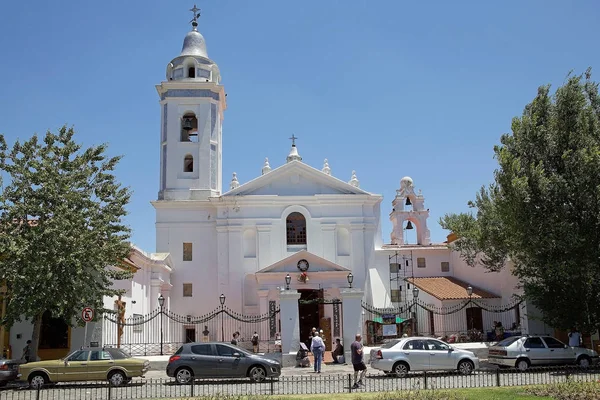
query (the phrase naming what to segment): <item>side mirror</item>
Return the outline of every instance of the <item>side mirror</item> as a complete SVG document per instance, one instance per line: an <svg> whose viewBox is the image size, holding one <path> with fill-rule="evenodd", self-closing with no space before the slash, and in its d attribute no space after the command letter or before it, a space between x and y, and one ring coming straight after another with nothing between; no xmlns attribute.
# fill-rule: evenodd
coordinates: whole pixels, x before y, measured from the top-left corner
<svg viewBox="0 0 600 400"><path fill-rule="evenodd" d="M564 348L567 349L570 347L568 345L564 345Z"/></svg>
<svg viewBox="0 0 600 400"><path fill-rule="evenodd" d="M455 351L454 350L454 348L450 347L449 347L448 351L451 352Z"/></svg>
<svg viewBox="0 0 600 400"><path fill-rule="evenodd" d="M69 361L66 359L64 361L64 365L67 366L68 366Z"/></svg>
<svg viewBox="0 0 600 400"><path fill-rule="evenodd" d="M233 357L237 358L241 358L241 353L236 353L238 352L234 353L233 352Z"/></svg>

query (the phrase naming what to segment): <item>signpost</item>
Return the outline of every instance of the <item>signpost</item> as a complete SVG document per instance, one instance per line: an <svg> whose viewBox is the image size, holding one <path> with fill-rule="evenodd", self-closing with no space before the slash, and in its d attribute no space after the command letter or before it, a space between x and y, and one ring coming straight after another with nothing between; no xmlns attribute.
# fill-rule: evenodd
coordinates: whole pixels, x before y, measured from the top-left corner
<svg viewBox="0 0 600 400"><path fill-rule="evenodd" d="M94 310L90 307L84 307L81 314L82 319L85 323L84 340L84 348L86 345L87 341L87 337L88 323L92 321L94 318Z"/></svg>

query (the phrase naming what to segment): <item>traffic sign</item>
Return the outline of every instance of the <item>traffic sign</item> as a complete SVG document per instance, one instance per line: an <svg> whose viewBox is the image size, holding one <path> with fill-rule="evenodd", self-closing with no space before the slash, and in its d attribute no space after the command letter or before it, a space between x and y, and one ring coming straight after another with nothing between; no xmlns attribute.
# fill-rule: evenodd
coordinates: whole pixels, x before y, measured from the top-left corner
<svg viewBox="0 0 600 400"><path fill-rule="evenodd" d="M85 307L82 311L82 313L81 315L84 322L90 322L93 320L94 316L94 311L93 309L89 307Z"/></svg>

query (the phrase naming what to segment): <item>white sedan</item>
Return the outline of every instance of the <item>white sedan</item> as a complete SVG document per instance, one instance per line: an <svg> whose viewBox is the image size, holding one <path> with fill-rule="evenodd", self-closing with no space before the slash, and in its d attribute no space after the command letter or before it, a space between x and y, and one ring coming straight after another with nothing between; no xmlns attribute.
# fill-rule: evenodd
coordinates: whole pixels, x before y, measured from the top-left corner
<svg viewBox="0 0 600 400"><path fill-rule="evenodd" d="M479 368L479 359L473 352L457 349L437 339L422 337L408 337L390 341L379 348L372 349L370 353L370 363L372 368L383 371L387 374L393 374L399 377L405 377L409 371L456 371L466 375Z"/></svg>

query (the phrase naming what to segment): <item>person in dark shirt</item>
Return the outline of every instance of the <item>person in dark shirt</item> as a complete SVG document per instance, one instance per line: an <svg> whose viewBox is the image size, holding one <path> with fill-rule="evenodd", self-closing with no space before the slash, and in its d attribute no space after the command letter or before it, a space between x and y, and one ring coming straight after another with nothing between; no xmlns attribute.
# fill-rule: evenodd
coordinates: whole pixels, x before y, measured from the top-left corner
<svg viewBox="0 0 600 400"><path fill-rule="evenodd" d="M336 346L332 353L333 361L334 364L338 364L339 363L338 358L339 356L343 356L344 354L344 348L339 338L337 338L336 341Z"/></svg>
<svg viewBox="0 0 600 400"><path fill-rule="evenodd" d="M353 389L357 389L361 386L364 386L363 380L366 374L367 368L364 362L363 355L363 346L361 342L361 334L357 334L355 337L355 342L352 343L351 348L351 354L352 362L354 370L354 382ZM360 371L360 379L358 379L359 375Z"/></svg>

